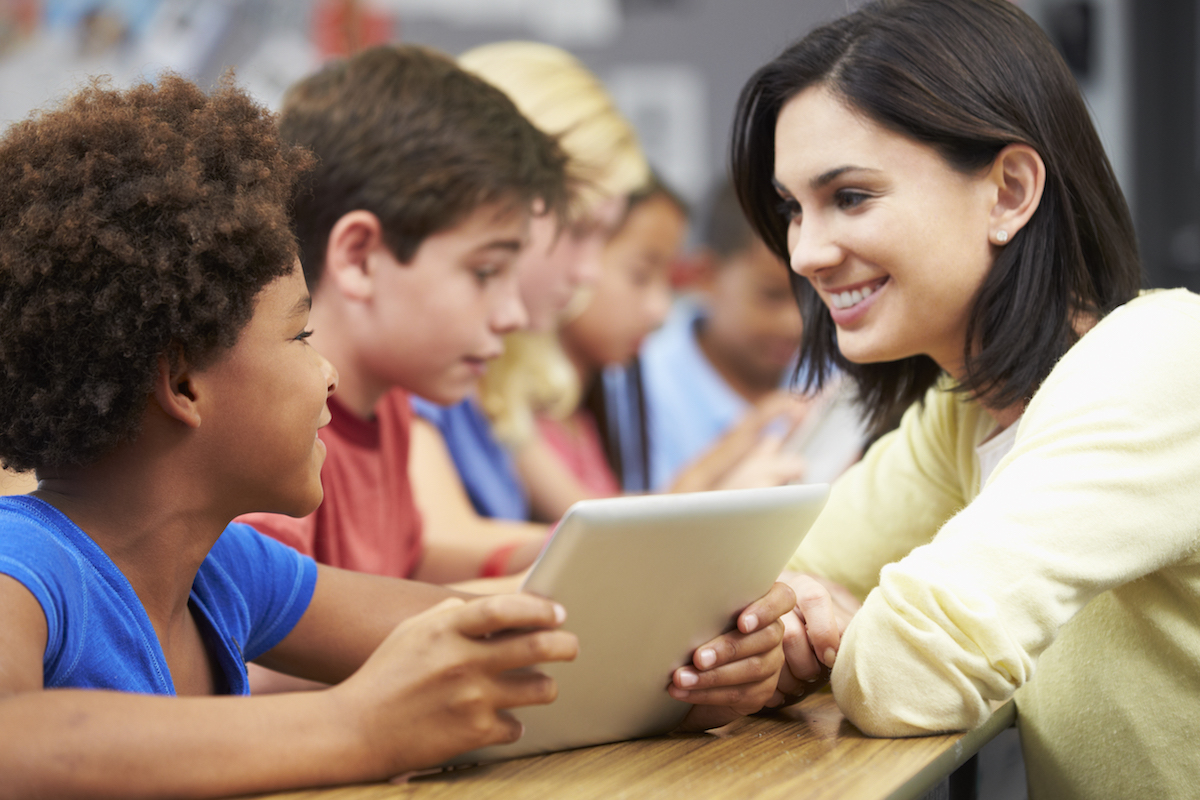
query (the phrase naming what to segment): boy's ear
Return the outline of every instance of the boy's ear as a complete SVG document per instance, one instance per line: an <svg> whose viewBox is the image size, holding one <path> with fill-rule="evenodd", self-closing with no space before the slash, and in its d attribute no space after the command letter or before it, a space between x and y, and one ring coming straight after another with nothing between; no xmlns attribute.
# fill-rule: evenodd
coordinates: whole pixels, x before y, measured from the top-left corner
<svg viewBox="0 0 1200 800"><path fill-rule="evenodd" d="M1039 206L1046 180L1046 169L1042 158L1032 147L1022 144L1011 144L1002 149L993 162L988 178L996 193L991 215L989 235L992 241L1002 244L1007 241L1026 224Z"/></svg>
<svg viewBox="0 0 1200 800"><path fill-rule="evenodd" d="M354 210L340 217L331 228L326 249L326 256L322 283L329 282L336 286L342 294L358 301L372 297L374 286L372 270L374 263L373 256L381 247L385 247L381 222L373 213L363 210Z"/></svg>
<svg viewBox="0 0 1200 800"><path fill-rule="evenodd" d="M177 364L172 367L171 360L165 354L159 358L154 385L154 396L157 403L168 416L178 420L189 428L199 428L201 421L195 387L190 370L180 355L176 360Z"/></svg>

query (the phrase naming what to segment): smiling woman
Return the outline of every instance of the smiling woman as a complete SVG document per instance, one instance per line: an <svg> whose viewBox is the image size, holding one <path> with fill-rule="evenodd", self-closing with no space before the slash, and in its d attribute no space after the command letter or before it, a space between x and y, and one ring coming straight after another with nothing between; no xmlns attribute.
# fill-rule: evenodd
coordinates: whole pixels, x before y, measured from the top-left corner
<svg viewBox="0 0 1200 800"><path fill-rule="evenodd" d="M907 407L899 430L882 438L834 486L829 503L791 563L802 574L792 581L801 605L790 625L781 691L795 695L827 665L837 701L850 719L872 735L904 736L977 726L997 701L1015 696L1032 797L1116 797L1188 794L1200 760L1182 724L1164 723L1199 701L1200 647L1193 621L1200 612L1200 514L1193 489L1200 481L1200 298L1183 291L1139 293L1140 267L1129 213L1071 73L1042 32L1015 4L999 0L881 0L817 30L759 70L743 90L735 123L732 162L739 197L754 226L775 253L788 261L805 325L801 366L818 387L836 370L849 374L875 420ZM864 603L855 615L853 602L832 604L843 586Z"/></svg>

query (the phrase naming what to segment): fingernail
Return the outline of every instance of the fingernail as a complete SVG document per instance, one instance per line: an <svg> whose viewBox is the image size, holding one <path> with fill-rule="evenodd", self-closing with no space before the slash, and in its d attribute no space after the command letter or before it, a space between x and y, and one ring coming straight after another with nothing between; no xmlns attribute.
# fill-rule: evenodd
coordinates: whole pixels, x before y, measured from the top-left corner
<svg viewBox="0 0 1200 800"><path fill-rule="evenodd" d="M746 633L754 632L757 628L759 623L757 616L754 614L746 614L744 620L746 627Z"/></svg>
<svg viewBox="0 0 1200 800"><path fill-rule="evenodd" d="M706 669L712 666L716 661L716 655L715 651L709 648L707 648L700 651L697 658L698 664L701 668Z"/></svg>
<svg viewBox="0 0 1200 800"><path fill-rule="evenodd" d="M677 673L677 684L680 686L685 688L695 686L698 682L698 676L690 670L682 669Z"/></svg>
<svg viewBox="0 0 1200 800"><path fill-rule="evenodd" d="M826 666L832 669L835 662L836 654L833 648L827 648L824 653L823 660Z"/></svg>
<svg viewBox="0 0 1200 800"><path fill-rule="evenodd" d="M566 612L564 607L560 604L554 602L554 612L556 623L561 625L566 620Z"/></svg>

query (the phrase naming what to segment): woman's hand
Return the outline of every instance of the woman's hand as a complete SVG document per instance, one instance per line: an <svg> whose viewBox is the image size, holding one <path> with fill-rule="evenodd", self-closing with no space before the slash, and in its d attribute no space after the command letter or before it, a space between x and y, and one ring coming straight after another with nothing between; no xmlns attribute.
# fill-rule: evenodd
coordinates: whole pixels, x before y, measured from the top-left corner
<svg viewBox="0 0 1200 800"><path fill-rule="evenodd" d="M857 598L842 585L817 576L786 571L779 579L792 588L796 597L795 609L782 618L785 630L783 643L786 665L781 672L776 693L766 705L777 707L795 702L825 684L834 665L841 638L853 616L862 605Z"/></svg>
<svg viewBox="0 0 1200 800"><path fill-rule="evenodd" d="M784 662L783 643L784 628L781 619L795 607L795 595L790 587L777 581L766 595L748 606L738 617L736 630L724 634L697 648L693 655L692 664L675 670L668 690L672 697L695 705L679 727L689 730L704 730L724 725L740 717L761 710L774 696Z"/></svg>

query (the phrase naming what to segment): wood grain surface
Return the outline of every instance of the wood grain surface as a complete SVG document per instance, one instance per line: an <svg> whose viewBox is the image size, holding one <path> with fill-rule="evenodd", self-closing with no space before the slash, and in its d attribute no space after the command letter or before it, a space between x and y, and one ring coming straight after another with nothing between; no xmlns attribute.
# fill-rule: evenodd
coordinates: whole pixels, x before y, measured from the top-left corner
<svg viewBox="0 0 1200 800"><path fill-rule="evenodd" d="M694 800L698 798L803 798L810 800L910 800L921 796L1015 720L1013 703L1001 706L986 725L969 733L905 739L871 739L862 734L843 717L827 690L772 716L747 718L710 733L668 735L414 777L402 783L347 786L258 796L281 800L445 800L451 798L478 800L512 800L530 798L563 798L567 800L613 800L639 798Z"/></svg>

